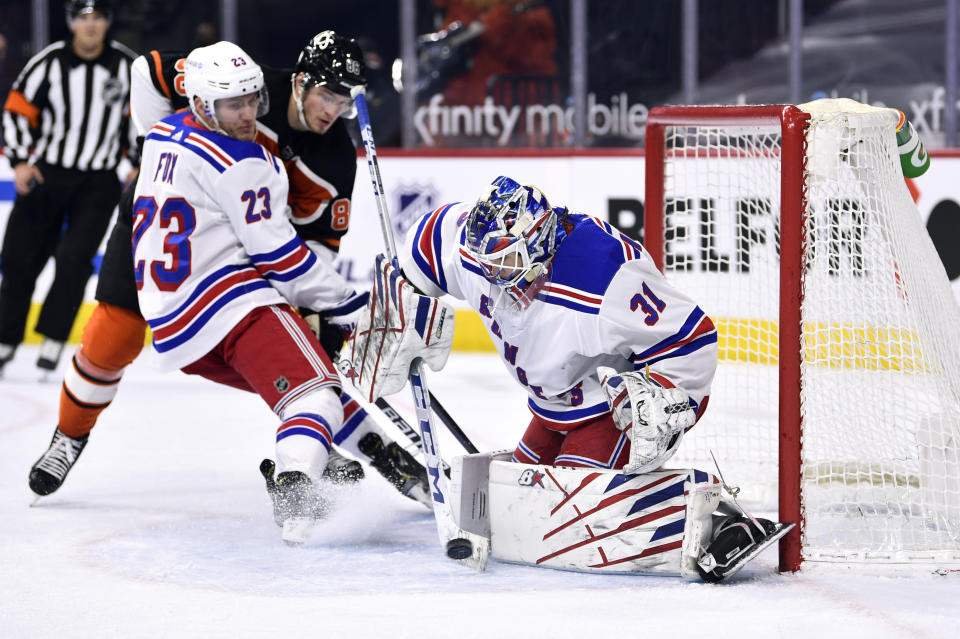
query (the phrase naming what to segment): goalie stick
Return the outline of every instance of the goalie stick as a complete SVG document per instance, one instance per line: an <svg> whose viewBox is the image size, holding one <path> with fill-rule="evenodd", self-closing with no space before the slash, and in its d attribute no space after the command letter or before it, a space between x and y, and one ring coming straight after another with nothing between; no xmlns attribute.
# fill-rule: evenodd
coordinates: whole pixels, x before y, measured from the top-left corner
<svg viewBox="0 0 960 639"><path fill-rule="evenodd" d="M430 403L430 395L425 381L423 361L419 358L412 361L409 376L424 453L424 458L431 485L431 493L439 538L449 558L461 561L478 570L484 570L489 552L489 539L461 529L454 518L449 501L448 483L446 475L441 471L442 458L434 431ZM392 260L398 257L382 185L370 120L365 99L365 88L361 85L353 88L351 92L357 108L358 121L386 248L386 257Z"/></svg>

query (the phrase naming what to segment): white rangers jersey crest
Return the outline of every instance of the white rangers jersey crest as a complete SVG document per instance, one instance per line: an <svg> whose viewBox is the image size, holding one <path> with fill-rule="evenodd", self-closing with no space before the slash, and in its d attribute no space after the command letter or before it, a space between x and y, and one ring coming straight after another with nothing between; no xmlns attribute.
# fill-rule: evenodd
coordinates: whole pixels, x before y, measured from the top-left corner
<svg viewBox="0 0 960 639"><path fill-rule="evenodd" d="M134 205L133 249L139 304L153 332L153 344L166 368L183 367L208 353L240 320L256 307L287 302L317 310L348 311L347 305L363 306L363 301L329 265L315 256L298 236L285 215L289 183L283 165L261 145L224 136L200 127L189 113L176 113L153 125L146 137Z"/></svg>
<svg viewBox="0 0 960 639"><path fill-rule="evenodd" d="M550 277L526 311L493 310L490 284L483 276L479 264L466 252L465 223L471 205L456 203L442 206L421 218L409 232L400 255L401 267L411 282L430 295L450 294L469 303L480 315L507 369L527 391L530 411L552 424L557 431L567 431L610 410L595 371L599 364L621 371L649 369L650 378L664 387L679 387L686 391L699 417L705 407L718 359L716 328L710 318L691 299L668 283L640 244L599 219L557 209L566 234L552 262Z"/></svg>

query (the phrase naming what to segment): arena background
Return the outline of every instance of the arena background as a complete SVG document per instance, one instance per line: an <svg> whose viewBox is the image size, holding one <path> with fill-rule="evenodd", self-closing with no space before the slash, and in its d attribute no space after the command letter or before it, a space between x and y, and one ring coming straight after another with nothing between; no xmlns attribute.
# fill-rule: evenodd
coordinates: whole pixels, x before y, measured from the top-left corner
<svg viewBox="0 0 960 639"><path fill-rule="evenodd" d="M708 0L359 0L349 3L322 0L306 4L285 0L131 0L115 2L111 36L141 53L151 49L184 50L222 38L235 40L262 64L291 67L303 43L327 27L359 39L368 68L369 102L389 207L399 234L422 212L450 201L473 201L484 185L502 173L542 188L551 202L602 217L641 241L644 180L644 131L648 110L659 104L797 103L820 97L849 97L876 105L902 108L935 155L931 170L912 184L919 209L960 300L960 190L954 177L960 167L957 134L958 0ZM48 42L68 36L60 0L8 0L0 4L0 93L4 94L30 56ZM365 286L374 256L382 243L365 160L359 155L350 231L343 244L339 269L359 287ZM462 350L485 350L491 345L474 314L459 311L455 347ZM0 157L0 232L4 229L14 193L6 160ZM53 273L49 264L36 288L30 326ZM91 307L95 276L71 337L75 343ZM39 339L28 330L27 343ZM357 141L356 123L348 124Z"/></svg>

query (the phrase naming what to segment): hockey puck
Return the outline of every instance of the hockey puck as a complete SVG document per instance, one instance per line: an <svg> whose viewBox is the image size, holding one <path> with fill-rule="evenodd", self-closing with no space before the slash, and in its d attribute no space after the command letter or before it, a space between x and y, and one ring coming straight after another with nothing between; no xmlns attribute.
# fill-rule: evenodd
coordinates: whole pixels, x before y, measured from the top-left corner
<svg viewBox="0 0 960 639"><path fill-rule="evenodd" d="M473 553L473 548L472 544L469 540L462 538L455 538L448 541L446 545L446 553L449 558L456 560L461 560L469 558Z"/></svg>

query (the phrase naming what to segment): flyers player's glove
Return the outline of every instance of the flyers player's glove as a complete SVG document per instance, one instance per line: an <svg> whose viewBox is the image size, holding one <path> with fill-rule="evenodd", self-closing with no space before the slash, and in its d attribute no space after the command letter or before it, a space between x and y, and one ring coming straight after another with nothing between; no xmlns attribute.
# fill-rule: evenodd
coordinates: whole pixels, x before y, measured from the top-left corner
<svg viewBox="0 0 960 639"><path fill-rule="evenodd" d="M361 390L369 401L400 391L406 383L412 361L419 357L434 370L440 370L445 364L452 346L454 323L453 308L437 298L421 294L403 275L395 263L380 255L377 259L373 286L367 305L361 313L355 330L342 351L339 366L342 377Z"/></svg>
<svg viewBox="0 0 960 639"><path fill-rule="evenodd" d="M349 332L345 332L342 328L331 323L326 317L324 313L320 313L307 309L300 309L301 315L313 332L324 351L334 363L338 361L340 351Z"/></svg>
<svg viewBox="0 0 960 639"><path fill-rule="evenodd" d="M647 378L644 373L634 371L618 373L612 368L600 366L597 370L602 389L612 410L612 416L617 428L626 432L631 441L630 459L624 470L631 473L643 473L656 469L670 457L678 447L684 431L695 423L696 416L687 394L678 388L663 388Z"/></svg>
<svg viewBox="0 0 960 639"><path fill-rule="evenodd" d="M369 293L365 292L361 293L354 292L351 296L337 307L324 310L322 314L325 320L330 324L341 329L345 333L350 333L354 328L357 323L358 319L363 313L364 307L368 304Z"/></svg>

